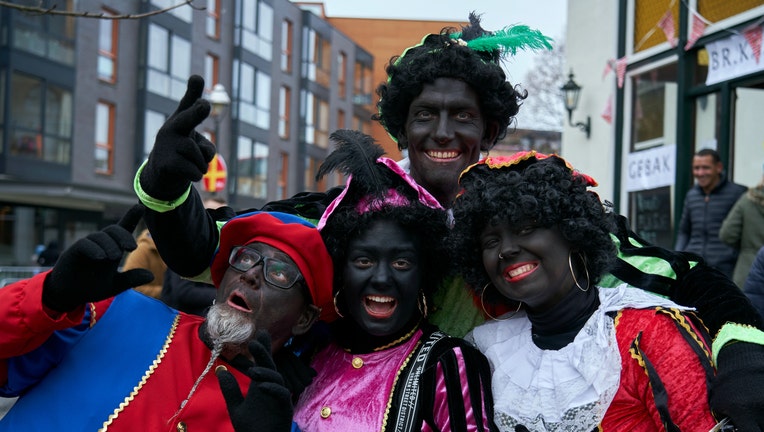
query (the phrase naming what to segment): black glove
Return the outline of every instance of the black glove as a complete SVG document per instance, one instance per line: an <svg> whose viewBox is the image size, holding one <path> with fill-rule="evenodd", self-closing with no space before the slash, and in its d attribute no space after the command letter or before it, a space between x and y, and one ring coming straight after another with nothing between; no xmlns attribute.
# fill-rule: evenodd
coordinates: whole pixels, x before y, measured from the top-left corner
<svg viewBox="0 0 764 432"><path fill-rule="evenodd" d="M316 371L307 364L301 359L296 356L293 352L287 349L283 349L274 355L274 361L277 369L285 381L286 388L291 392L294 397L298 397L303 392L305 388L311 384L313 379L317 375Z"/></svg>
<svg viewBox="0 0 764 432"><path fill-rule="evenodd" d="M247 369L246 373L252 380L245 398L242 394L238 383L230 372L221 369L216 371L220 387L223 394L232 424L236 432L286 432L291 430L293 413L290 391L284 386L284 381L282 377L277 371L270 353L271 342L269 334L263 330L257 330L256 339L250 342L248 347L256 362Z"/></svg>
<svg viewBox="0 0 764 432"><path fill-rule="evenodd" d="M742 432L758 432L764 430L764 375L764 346L756 344L743 342L736 342L724 346L719 353L717 361L717 374L712 383L710 401L712 410L720 417L727 416L738 430Z"/></svg>
<svg viewBox="0 0 764 432"><path fill-rule="evenodd" d="M76 242L63 252L51 272L46 276L43 286L42 301L45 306L56 311L63 312L70 311L85 303L103 300L114 296L132 287L143 285L153 280L153 275L148 269L134 269L121 273L117 271L125 251L133 251L137 245L132 233L143 214L144 207L139 204L132 207L116 225L111 225Z"/></svg>
<svg viewBox="0 0 764 432"><path fill-rule="evenodd" d="M215 154L215 146L195 129L209 114L211 107L208 101L201 98L204 87L204 79L197 75L193 75L188 79L187 90L176 110L161 127L157 134L154 146L140 176L140 182L142 190L153 198L170 201L179 198L193 182L199 181L206 172L209 164Z"/></svg>

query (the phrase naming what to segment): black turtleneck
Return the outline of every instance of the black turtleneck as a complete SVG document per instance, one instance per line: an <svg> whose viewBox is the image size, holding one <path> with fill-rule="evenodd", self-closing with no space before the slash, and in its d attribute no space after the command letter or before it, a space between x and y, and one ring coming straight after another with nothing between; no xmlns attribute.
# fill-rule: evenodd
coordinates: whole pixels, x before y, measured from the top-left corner
<svg viewBox="0 0 764 432"><path fill-rule="evenodd" d="M547 350L559 350L573 341L588 319L600 305L597 287L591 287L585 292L574 286L568 293L557 305L546 311L536 313L528 309L527 314L532 324L532 340L537 347Z"/></svg>

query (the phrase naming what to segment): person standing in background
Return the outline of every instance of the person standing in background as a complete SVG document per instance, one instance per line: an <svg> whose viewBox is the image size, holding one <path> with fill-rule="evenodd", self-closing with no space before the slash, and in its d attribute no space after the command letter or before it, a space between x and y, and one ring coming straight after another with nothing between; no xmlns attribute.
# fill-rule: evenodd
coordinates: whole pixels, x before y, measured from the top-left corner
<svg viewBox="0 0 764 432"><path fill-rule="evenodd" d="M694 253L703 257L708 264L731 278L737 258L738 251L732 247L724 244L719 237L719 232L722 222L741 195L745 193L746 187L727 180L723 173L723 165L719 153L712 149L702 149L693 156L692 169L696 183L688 192L685 198L674 250Z"/></svg>
<svg viewBox="0 0 764 432"><path fill-rule="evenodd" d="M152 236L148 229L143 229L137 239L137 248L129 253L126 257L123 267L124 271L140 268L148 269L153 274L154 279L146 284L135 287L135 290L147 296L159 299L162 291L164 277L167 266L160 256Z"/></svg>
<svg viewBox="0 0 764 432"><path fill-rule="evenodd" d="M719 234L720 239L728 245L735 248L740 252L734 269L733 280L739 287L743 288L757 252L764 244L764 178L758 185L749 188L747 192L740 197L722 223Z"/></svg>
<svg viewBox="0 0 764 432"><path fill-rule="evenodd" d="M753 261L748 275L743 286L744 293L751 301L754 306L764 318L764 245L758 251Z"/></svg>

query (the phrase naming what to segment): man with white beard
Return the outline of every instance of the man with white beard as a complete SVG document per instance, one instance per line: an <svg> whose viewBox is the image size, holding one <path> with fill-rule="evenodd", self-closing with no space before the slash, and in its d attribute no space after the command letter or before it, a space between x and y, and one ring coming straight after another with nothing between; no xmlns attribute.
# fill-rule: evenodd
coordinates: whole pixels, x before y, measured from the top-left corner
<svg viewBox="0 0 764 432"><path fill-rule="evenodd" d="M212 280L218 289L215 303L205 318L182 313L128 288L148 282L152 277L148 269L117 271L125 252L137 247L132 232L144 211L137 205L119 222L76 242L63 253L53 270L1 289L0 299L0 395L20 398L0 422L0 431L37 430L158 430L274 431L291 429L291 395L275 366L272 355L286 352L284 345L305 334L319 317L328 322L335 318L332 303L332 263L320 236L313 225L293 215L274 212L252 212L234 218L221 229L220 245L210 267ZM252 410L263 414L252 421ZM235 413L249 411L246 419ZM217 379L208 372L214 369Z"/></svg>

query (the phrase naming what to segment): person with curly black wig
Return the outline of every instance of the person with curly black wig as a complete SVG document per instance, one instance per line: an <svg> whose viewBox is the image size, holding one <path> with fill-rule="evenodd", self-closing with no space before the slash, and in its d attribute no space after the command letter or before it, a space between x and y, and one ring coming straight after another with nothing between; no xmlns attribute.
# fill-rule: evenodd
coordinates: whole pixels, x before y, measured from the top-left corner
<svg viewBox="0 0 764 432"><path fill-rule="evenodd" d="M427 320L434 292L440 285L450 266L446 243L449 227L447 214L434 197L418 185L390 159L382 157L384 150L360 132L341 130L330 135L339 145L321 166L319 176L338 169L348 177L346 189L329 206L317 225L334 263L334 304L339 320L330 327L331 343L315 355L311 364L318 374L301 395L295 409L295 420L301 430L317 431L358 430L406 431L427 430L494 431L489 367L485 356L463 340L446 336Z"/></svg>
<svg viewBox="0 0 764 432"><path fill-rule="evenodd" d="M496 424L503 431L595 430L608 431L710 430L716 422L709 407L707 384L713 373L707 336L688 309L662 298L624 284L615 288L600 288L597 283L616 261L616 248L610 237L613 221L597 194L587 188L597 184L589 177L573 170L562 158L526 151L510 157L489 157L468 168L461 176L462 192L453 205L455 224L451 239L453 251L458 251L455 267L474 288L488 315L494 314L494 320L475 328L467 337L490 359ZM509 312L497 315L497 305Z"/></svg>

